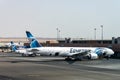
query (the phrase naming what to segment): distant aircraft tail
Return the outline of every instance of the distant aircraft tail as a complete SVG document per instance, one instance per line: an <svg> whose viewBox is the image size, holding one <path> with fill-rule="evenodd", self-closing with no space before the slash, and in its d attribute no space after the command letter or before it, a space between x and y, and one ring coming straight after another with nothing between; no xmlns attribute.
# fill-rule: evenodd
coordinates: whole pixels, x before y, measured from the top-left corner
<svg viewBox="0 0 120 80"><path fill-rule="evenodd" d="M42 47L42 46L32 34L28 31L26 31L26 34L28 39L30 43L30 47L33 48L38 47Z"/></svg>
<svg viewBox="0 0 120 80"><path fill-rule="evenodd" d="M14 50L14 53L17 49L17 48L13 41L11 41L11 46L13 52Z"/></svg>

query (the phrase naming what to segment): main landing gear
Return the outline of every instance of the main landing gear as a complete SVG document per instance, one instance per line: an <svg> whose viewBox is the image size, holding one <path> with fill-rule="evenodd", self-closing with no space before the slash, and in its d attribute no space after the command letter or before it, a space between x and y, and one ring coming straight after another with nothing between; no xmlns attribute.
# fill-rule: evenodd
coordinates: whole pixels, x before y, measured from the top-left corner
<svg viewBox="0 0 120 80"><path fill-rule="evenodd" d="M65 60L68 61L81 61L82 59L83 58L78 58L66 57Z"/></svg>
<svg viewBox="0 0 120 80"><path fill-rule="evenodd" d="M71 61L73 59L69 57L68 57L64 59L67 61Z"/></svg>

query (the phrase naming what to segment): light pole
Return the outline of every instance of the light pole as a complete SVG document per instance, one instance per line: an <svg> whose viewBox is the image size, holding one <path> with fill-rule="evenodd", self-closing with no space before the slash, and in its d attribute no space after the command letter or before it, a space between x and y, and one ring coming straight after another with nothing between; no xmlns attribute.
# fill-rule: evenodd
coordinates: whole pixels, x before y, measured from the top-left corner
<svg viewBox="0 0 120 80"><path fill-rule="evenodd" d="M58 37L60 40L60 30L58 30Z"/></svg>
<svg viewBox="0 0 120 80"><path fill-rule="evenodd" d="M59 32L58 34L59 30L60 29L56 28L57 32L57 39L58 41L58 36Z"/></svg>
<svg viewBox="0 0 120 80"><path fill-rule="evenodd" d="M94 28L94 38L96 41L96 28Z"/></svg>
<svg viewBox="0 0 120 80"><path fill-rule="evenodd" d="M57 33L57 41L60 37L60 30L57 28L56 27Z"/></svg>
<svg viewBox="0 0 120 80"><path fill-rule="evenodd" d="M101 38L103 44L103 25L101 25Z"/></svg>

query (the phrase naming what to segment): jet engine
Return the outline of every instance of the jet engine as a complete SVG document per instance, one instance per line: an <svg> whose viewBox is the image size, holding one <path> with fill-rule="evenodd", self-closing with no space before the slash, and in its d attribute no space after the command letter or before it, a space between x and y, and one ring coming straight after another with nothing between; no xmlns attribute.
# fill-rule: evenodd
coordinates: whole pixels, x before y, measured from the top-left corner
<svg viewBox="0 0 120 80"><path fill-rule="evenodd" d="M98 59L98 55L94 53L90 53L89 55L88 53L88 59Z"/></svg>

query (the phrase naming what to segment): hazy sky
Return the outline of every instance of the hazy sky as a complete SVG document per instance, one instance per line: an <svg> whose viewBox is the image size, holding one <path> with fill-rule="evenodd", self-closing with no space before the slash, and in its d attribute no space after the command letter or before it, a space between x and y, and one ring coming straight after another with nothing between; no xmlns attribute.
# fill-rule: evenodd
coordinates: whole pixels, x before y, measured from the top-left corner
<svg viewBox="0 0 120 80"><path fill-rule="evenodd" d="M32 32L36 37L56 37L56 32L57 32L56 28L58 27L60 30L60 36L64 38L65 37L79 38L83 37L82 38L94 39L94 28L97 28L96 33L96 38L99 39L101 38L101 29L100 25L103 25L104 33L104 38L107 39L111 39L111 37L119 37L120 35L120 0L0 0L0 37L25 37L25 31L28 30Z"/></svg>

